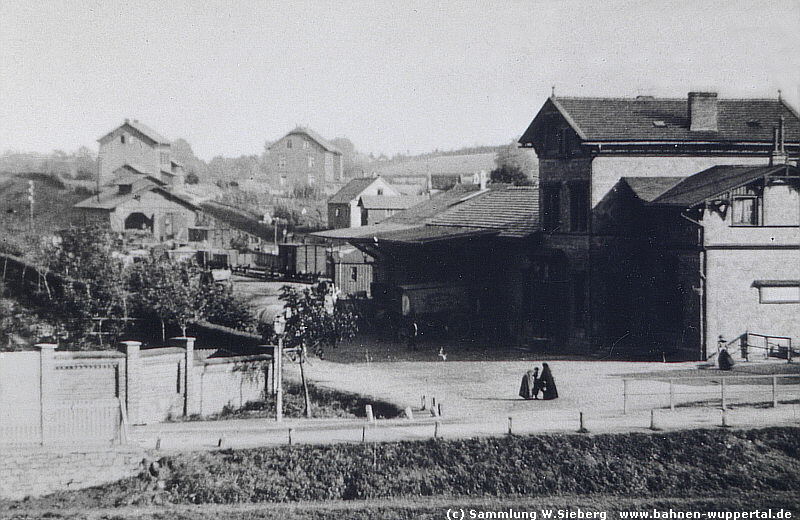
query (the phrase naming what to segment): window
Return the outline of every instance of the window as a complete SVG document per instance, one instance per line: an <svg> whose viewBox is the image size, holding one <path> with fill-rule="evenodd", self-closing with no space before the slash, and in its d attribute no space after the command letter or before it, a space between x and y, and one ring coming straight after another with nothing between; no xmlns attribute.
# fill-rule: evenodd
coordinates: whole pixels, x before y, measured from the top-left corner
<svg viewBox="0 0 800 520"><path fill-rule="evenodd" d="M308 175L308 184L311 185L315 185L316 183L316 176L314 175Z"/></svg>
<svg viewBox="0 0 800 520"><path fill-rule="evenodd" d="M542 227L544 231L557 231L560 226L560 185L555 184L542 187Z"/></svg>
<svg viewBox="0 0 800 520"><path fill-rule="evenodd" d="M169 164L170 160L170 154L167 152L161 152L160 155L160 160L161 164Z"/></svg>
<svg viewBox="0 0 800 520"><path fill-rule="evenodd" d="M315 165L315 157L311 155L310 154L307 158L307 161L308 169L313 169Z"/></svg>
<svg viewBox="0 0 800 520"><path fill-rule="evenodd" d="M557 136L558 146L558 152L560 157L565 157L569 154L570 150L570 135L568 129L564 128L558 130Z"/></svg>
<svg viewBox="0 0 800 520"><path fill-rule="evenodd" d="M287 149L292 149L293 146L292 141L291 139L287 139Z"/></svg>
<svg viewBox="0 0 800 520"><path fill-rule="evenodd" d="M786 281L776 280L755 281L753 285L759 289L759 300L761 304L800 303L800 280L790 280Z"/></svg>
<svg viewBox="0 0 800 520"><path fill-rule="evenodd" d="M760 225L760 201L761 190L759 186L751 185L738 188L732 193L732 218L731 223L735 226L756 226Z"/></svg>
<svg viewBox="0 0 800 520"><path fill-rule="evenodd" d="M303 149L308 149L310 146L310 144L308 140L306 138L303 142Z"/></svg>
<svg viewBox="0 0 800 520"><path fill-rule="evenodd" d="M124 134L120 136L120 142L123 144L125 144L126 140L126 136Z"/></svg>
<svg viewBox="0 0 800 520"><path fill-rule="evenodd" d="M287 165L286 156L284 155L280 155L278 159L278 168L283 169L285 169Z"/></svg>
<svg viewBox="0 0 800 520"><path fill-rule="evenodd" d="M351 270L351 281L357 281L358 279L358 271L357 267L352 267Z"/></svg>
<svg viewBox="0 0 800 520"><path fill-rule="evenodd" d="M383 190L382 188L378 188L377 191L377 195L379 196L383 195Z"/></svg>
<svg viewBox="0 0 800 520"><path fill-rule="evenodd" d="M340 208L336 208L335 211L335 216L338 217L340 216Z"/></svg>
<svg viewBox="0 0 800 520"><path fill-rule="evenodd" d="M589 188L588 183L581 182L569 185L570 193L570 231L577 232L584 232L588 230L589 208Z"/></svg>

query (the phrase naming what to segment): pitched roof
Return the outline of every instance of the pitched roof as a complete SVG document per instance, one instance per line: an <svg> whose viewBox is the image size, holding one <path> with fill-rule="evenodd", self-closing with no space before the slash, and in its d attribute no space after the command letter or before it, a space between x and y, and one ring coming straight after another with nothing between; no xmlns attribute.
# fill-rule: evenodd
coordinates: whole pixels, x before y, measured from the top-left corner
<svg viewBox="0 0 800 520"><path fill-rule="evenodd" d="M743 165L722 165L709 168L686 178L653 200L652 204L692 207L710 198L732 189L766 176L785 171L791 170L793 175L798 175L800 171L796 167L784 165L761 166Z"/></svg>
<svg viewBox="0 0 800 520"><path fill-rule="evenodd" d="M362 195L359 204L366 209L404 210L429 199L427 196L416 196L412 195L404 196L374 196Z"/></svg>
<svg viewBox="0 0 800 520"><path fill-rule="evenodd" d="M552 105L561 113L584 141L666 141L689 142L695 141L732 142L772 142L772 128L777 125L782 115L785 121L785 140L795 142L800 141L800 117L785 101L774 99L721 99L717 100L718 114L718 131L689 131L688 99L640 97L636 98L593 98L559 97L548 99L543 109ZM519 141L523 143L532 142L535 131L533 122Z"/></svg>
<svg viewBox="0 0 800 520"><path fill-rule="evenodd" d="M539 230L539 213L538 188L531 186L509 186L502 189L494 190L488 190L466 201L451 208L430 220L430 224L440 226L455 226L499 230L500 236L509 237L523 237L531 234Z"/></svg>
<svg viewBox="0 0 800 520"><path fill-rule="evenodd" d="M98 141L103 142L118 130L126 126L131 128L158 144L170 145L171 143L168 139L157 132L148 126L136 120L130 120L126 119L124 123L98 139Z"/></svg>
<svg viewBox="0 0 800 520"><path fill-rule="evenodd" d="M372 240L377 239L378 243L383 242L409 244L428 244L443 241L497 235L497 230L472 227L421 225L398 230L381 232L374 234Z"/></svg>
<svg viewBox="0 0 800 520"><path fill-rule="evenodd" d="M389 223L397 223L416 224L425 222L429 219L445 211L454 205L463 202L467 198L475 195L479 189L479 185L459 184L447 191L441 192L433 197L392 216L387 218L382 222Z"/></svg>
<svg viewBox="0 0 800 520"><path fill-rule="evenodd" d="M684 179L684 177L623 177L622 179L631 189L637 197L643 201L647 202L651 201Z"/></svg>
<svg viewBox="0 0 800 520"><path fill-rule="evenodd" d="M347 203L359 197L361 193L379 179L377 178L353 178L346 185L328 199L327 203Z"/></svg>
<svg viewBox="0 0 800 520"><path fill-rule="evenodd" d="M302 134L307 136L319 144L324 150L337 154L342 154L341 150L312 129L306 127L298 126L283 136L279 141L285 137L295 134ZM269 147L272 148L275 143Z"/></svg>
<svg viewBox="0 0 800 520"><path fill-rule="evenodd" d="M75 204L74 208L85 209L91 209L112 210L121 204L135 198L143 193L150 191L156 192L165 197L187 206L194 210L198 208L190 201L181 196L171 192L163 188L151 177L131 176L131 178L118 182L115 186L103 189L100 193ZM131 191L124 193L119 192L118 184L128 184L129 182L131 186Z"/></svg>

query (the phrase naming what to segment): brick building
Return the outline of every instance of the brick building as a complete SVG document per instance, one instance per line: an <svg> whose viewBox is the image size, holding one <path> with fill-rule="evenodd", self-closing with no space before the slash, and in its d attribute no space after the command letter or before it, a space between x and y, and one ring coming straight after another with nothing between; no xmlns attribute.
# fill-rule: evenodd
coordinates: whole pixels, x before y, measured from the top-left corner
<svg viewBox="0 0 800 520"><path fill-rule="evenodd" d="M135 120L125 119L124 123L99 139L98 168L98 185L103 186L112 183L115 177L132 172L152 176L171 186L182 186L184 179L183 165L172 158L170 141L151 128Z"/></svg>
<svg viewBox="0 0 800 520"><path fill-rule="evenodd" d="M781 99L718 99L715 93L693 92L685 99L549 98L520 139L521 146L533 148L539 157L540 197L542 236L538 254L545 260L541 283L533 299L541 302L543 333L567 349L627 348L640 352L700 360L711 354L719 334L729 339L749 331L792 336L799 342L800 262L800 209L797 168L786 164L800 155L800 116Z"/></svg>
<svg viewBox="0 0 800 520"><path fill-rule="evenodd" d="M336 186L341 186L343 179L343 154L338 148L312 130L304 127L297 127L268 147L267 166L275 186L282 190L290 190L296 186L307 185L320 187L325 191L329 191Z"/></svg>

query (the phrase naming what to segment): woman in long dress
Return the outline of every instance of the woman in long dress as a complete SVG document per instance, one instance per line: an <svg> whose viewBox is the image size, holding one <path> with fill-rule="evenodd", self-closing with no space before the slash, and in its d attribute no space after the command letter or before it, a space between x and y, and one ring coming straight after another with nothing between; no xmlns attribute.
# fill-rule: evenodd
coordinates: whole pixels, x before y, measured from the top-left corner
<svg viewBox="0 0 800 520"><path fill-rule="evenodd" d="M539 369L536 368L532 371L527 371L523 376L519 392L520 397L529 400L536 397L536 393L538 393L538 373Z"/></svg>
<svg viewBox="0 0 800 520"><path fill-rule="evenodd" d="M543 399L548 400L556 399L558 395L555 383L549 367L547 363L543 363L542 372L540 379Z"/></svg>

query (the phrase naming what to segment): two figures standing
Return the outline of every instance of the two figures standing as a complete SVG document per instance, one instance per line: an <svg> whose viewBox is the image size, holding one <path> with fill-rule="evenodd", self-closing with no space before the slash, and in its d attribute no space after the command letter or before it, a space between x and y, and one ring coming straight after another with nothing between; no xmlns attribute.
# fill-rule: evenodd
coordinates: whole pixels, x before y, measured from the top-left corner
<svg viewBox="0 0 800 520"><path fill-rule="evenodd" d="M549 367L547 363L542 363L542 370L540 376L538 366L533 371L529 371L523 376L519 392L519 396L527 400L533 399L537 399L540 391L542 394L542 399L547 400L557 399L558 395L555 383Z"/></svg>

